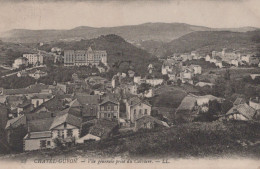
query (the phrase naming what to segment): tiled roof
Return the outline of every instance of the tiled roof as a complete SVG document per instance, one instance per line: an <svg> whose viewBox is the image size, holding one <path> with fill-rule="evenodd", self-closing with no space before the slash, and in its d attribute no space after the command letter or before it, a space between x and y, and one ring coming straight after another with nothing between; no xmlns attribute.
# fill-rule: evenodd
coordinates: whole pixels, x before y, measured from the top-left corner
<svg viewBox="0 0 260 169"><path fill-rule="evenodd" d="M3 94L5 95L9 95L24 94L39 93L41 92L41 89L37 88L22 88L18 89L3 89Z"/></svg>
<svg viewBox="0 0 260 169"><path fill-rule="evenodd" d="M133 106L138 104L141 103L145 104L149 106L151 106L146 100L142 100L136 96L135 96L131 98L127 101L129 105Z"/></svg>
<svg viewBox="0 0 260 169"><path fill-rule="evenodd" d="M240 114L241 114L248 119L251 120L253 119L256 113L256 112L253 108L248 105L249 104L243 103L245 104L240 104L231 108L226 114L226 115L239 113Z"/></svg>
<svg viewBox="0 0 260 169"><path fill-rule="evenodd" d="M52 129L66 122L67 123L80 128L81 126L82 119L73 115L72 115L68 113L65 114L60 116L56 116L54 119L54 120L50 128L51 129Z"/></svg>
<svg viewBox="0 0 260 169"><path fill-rule="evenodd" d="M51 94L37 94L33 95L32 99L50 99L54 96Z"/></svg>
<svg viewBox="0 0 260 169"><path fill-rule="evenodd" d="M183 99L181 103L177 109L178 110L192 110L194 107L196 102L196 98L192 96L189 95L187 96Z"/></svg>
<svg viewBox="0 0 260 169"><path fill-rule="evenodd" d="M92 104L98 104L99 102L99 100L100 96L98 95L80 94L78 92L75 97L81 105Z"/></svg>
<svg viewBox="0 0 260 169"><path fill-rule="evenodd" d="M40 119L51 118L52 116L52 112L41 112L39 113L33 113L25 114L27 121L39 120Z"/></svg>
<svg viewBox="0 0 260 169"><path fill-rule="evenodd" d="M17 127L21 124L26 124L26 117L23 115L16 117L7 121L7 123L5 129L9 129L9 127L14 126L12 127Z"/></svg>
<svg viewBox="0 0 260 169"><path fill-rule="evenodd" d="M46 119L41 119L33 120L28 123L29 127L28 127L30 132L38 132L45 131L49 131L50 127L53 122L54 118L44 118Z"/></svg>
<svg viewBox="0 0 260 169"><path fill-rule="evenodd" d="M237 105L246 103L245 99L243 98L238 98L234 101L233 105Z"/></svg>

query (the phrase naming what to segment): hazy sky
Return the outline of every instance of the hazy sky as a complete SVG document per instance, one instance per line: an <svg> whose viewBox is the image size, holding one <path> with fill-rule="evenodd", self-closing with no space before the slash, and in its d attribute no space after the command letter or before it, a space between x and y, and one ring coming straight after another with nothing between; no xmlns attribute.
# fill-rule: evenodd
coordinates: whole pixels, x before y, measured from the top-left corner
<svg viewBox="0 0 260 169"><path fill-rule="evenodd" d="M92 0L88 1L55 1L49 0L45 2L34 0L29 1L23 0L14 0L11 2L0 0L0 32L15 28L38 29L70 29L79 26L108 27L114 26L139 24L147 22L178 22L211 27L234 27L251 26L260 27L260 0L165 0L161 1L145 0L141 1L133 0L129 1L125 0L107 1L100 0L96 1Z"/></svg>

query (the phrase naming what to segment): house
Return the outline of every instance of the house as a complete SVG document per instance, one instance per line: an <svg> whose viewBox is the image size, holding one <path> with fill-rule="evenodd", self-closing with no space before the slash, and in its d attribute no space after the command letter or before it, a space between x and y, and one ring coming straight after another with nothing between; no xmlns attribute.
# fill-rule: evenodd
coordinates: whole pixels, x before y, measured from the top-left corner
<svg viewBox="0 0 260 169"><path fill-rule="evenodd" d="M223 66L222 61L217 61L215 64L215 66L219 68L223 68Z"/></svg>
<svg viewBox="0 0 260 169"><path fill-rule="evenodd" d="M211 58L208 54L205 58L205 61L209 62L211 59Z"/></svg>
<svg viewBox="0 0 260 169"><path fill-rule="evenodd" d="M100 119L104 119L102 118L109 119L119 119L119 109L120 105L118 101L114 99L107 97L99 104L99 106L97 118Z"/></svg>
<svg viewBox="0 0 260 169"><path fill-rule="evenodd" d="M19 71L17 74L17 77L27 77L29 75L27 71L26 70L21 70L23 71Z"/></svg>
<svg viewBox="0 0 260 169"><path fill-rule="evenodd" d="M143 96L147 98L150 98L154 96L154 91L151 87L151 89L147 90L143 93Z"/></svg>
<svg viewBox="0 0 260 169"><path fill-rule="evenodd" d="M140 84L141 80L141 76L134 76L134 83Z"/></svg>
<svg viewBox="0 0 260 169"><path fill-rule="evenodd" d="M54 97L53 96L52 94L34 94L31 98L31 104L33 104L35 109L37 107L39 106L45 102L46 102Z"/></svg>
<svg viewBox="0 0 260 169"><path fill-rule="evenodd" d="M82 144L83 143L95 141L99 141L100 139L100 137L90 134L88 134L82 137L77 140L76 141L77 144Z"/></svg>
<svg viewBox="0 0 260 169"><path fill-rule="evenodd" d="M231 60L231 65L233 65L237 67L239 66L239 61L237 60Z"/></svg>
<svg viewBox="0 0 260 169"><path fill-rule="evenodd" d="M128 76L130 77L134 77L135 73L134 71L130 70L128 72Z"/></svg>
<svg viewBox="0 0 260 169"><path fill-rule="evenodd" d="M161 85L162 84L164 80L162 79L146 79L146 83L152 85L150 86L154 86Z"/></svg>
<svg viewBox="0 0 260 169"><path fill-rule="evenodd" d="M39 79L40 78L48 75L48 73L40 70L35 71L34 73L30 73L29 76L35 79Z"/></svg>
<svg viewBox="0 0 260 169"><path fill-rule="evenodd" d="M245 121L249 120L253 120L255 117L256 113L255 109L249 106L248 104L244 103L245 104L240 104L236 106L234 106L224 115L226 116L221 117L220 120L247 120Z"/></svg>
<svg viewBox="0 0 260 169"><path fill-rule="evenodd" d="M260 77L260 74L250 74L251 79L254 80L255 80L255 79Z"/></svg>
<svg viewBox="0 0 260 169"><path fill-rule="evenodd" d="M197 65L190 65L190 68L194 70L194 74L201 74L202 73L202 69L201 66Z"/></svg>
<svg viewBox="0 0 260 169"><path fill-rule="evenodd" d="M43 149L52 148L56 147L55 143L55 139L59 139L62 144L70 144L77 140L79 138L82 119L80 118L68 113L64 112L59 112L56 117L45 118L33 120L28 122L28 133L24 138L24 150L27 151Z"/></svg>
<svg viewBox="0 0 260 169"><path fill-rule="evenodd" d="M23 66L27 67L28 65L28 59L27 59L23 57L18 57L20 58L15 59L13 65L11 66L15 69L17 69L21 67L22 66Z"/></svg>
<svg viewBox="0 0 260 169"><path fill-rule="evenodd" d="M215 85L213 83L203 82L199 82L194 85L196 86L202 87L209 86L211 88Z"/></svg>
<svg viewBox="0 0 260 169"><path fill-rule="evenodd" d="M71 114L67 113L60 113L53 119L53 123L51 124L50 129L52 136L53 139L57 138L62 139L66 142L72 142L74 137L76 141L78 139L80 135L80 131L82 119Z"/></svg>
<svg viewBox="0 0 260 169"><path fill-rule="evenodd" d="M165 122L157 119L149 115L146 115L141 117L137 119L136 119L135 123L135 127L134 130L137 131L141 129L145 129L162 128L169 128L169 125Z"/></svg>
<svg viewBox="0 0 260 169"><path fill-rule="evenodd" d="M126 103L126 108L127 120L128 120L133 123L135 122L135 120L143 116L147 115L151 115L151 105L147 102L138 98L139 97L133 97L129 99L128 99Z"/></svg>
<svg viewBox="0 0 260 169"><path fill-rule="evenodd" d="M6 133L7 138L7 142L10 143L10 136L12 132L12 129L22 126L25 126L26 124L26 117L25 115L21 115L21 116L16 117L8 120L6 124L5 128L7 135Z"/></svg>
<svg viewBox="0 0 260 169"><path fill-rule="evenodd" d="M33 103L32 105L30 101L26 101L23 103L18 105L17 108L17 114L20 115L22 113L27 113L31 112L34 108L34 107Z"/></svg>
<svg viewBox="0 0 260 169"><path fill-rule="evenodd" d="M28 122L28 131L27 135L23 138L23 149L24 151L28 151L37 150L54 148L55 147L55 143L53 142L52 133L50 130L50 126L51 126L53 122L53 118L47 118L43 119L39 119Z"/></svg>
<svg viewBox="0 0 260 169"><path fill-rule="evenodd" d="M98 115L99 108L99 104L101 100L101 96L99 95L92 95L81 93L76 93L75 97L74 97L77 101L78 102L81 109L82 115L82 117L96 118ZM70 107L77 107L76 104L78 103L74 102L73 105L71 102Z"/></svg>

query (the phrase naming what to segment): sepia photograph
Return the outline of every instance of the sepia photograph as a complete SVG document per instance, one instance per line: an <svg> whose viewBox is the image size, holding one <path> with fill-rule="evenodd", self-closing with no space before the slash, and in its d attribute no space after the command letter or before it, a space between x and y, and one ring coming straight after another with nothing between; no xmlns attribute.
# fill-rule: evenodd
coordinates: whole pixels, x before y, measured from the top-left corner
<svg viewBox="0 0 260 169"><path fill-rule="evenodd" d="M223 169L260 169L260 0L255 0L0 0L0 169L8 169L59 168L63 169L80 168L129 168Z"/></svg>

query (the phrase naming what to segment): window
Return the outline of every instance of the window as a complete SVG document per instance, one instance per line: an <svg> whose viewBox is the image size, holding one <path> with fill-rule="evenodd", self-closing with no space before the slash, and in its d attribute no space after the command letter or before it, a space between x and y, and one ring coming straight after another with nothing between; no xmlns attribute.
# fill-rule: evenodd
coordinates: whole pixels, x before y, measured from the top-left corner
<svg viewBox="0 0 260 169"><path fill-rule="evenodd" d="M67 137L72 137L73 136L73 132L72 129L68 129L67 132Z"/></svg>
<svg viewBox="0 0 260 169"><path fill-rule="evenodd" d="M51 142L49 141L47 141L47 145L50 146Z"/></svg>
<svg viewBox="0 0 260 169"><path fill-rule="evenodd" d="M46 140L40 140L40 148L46 148Z"/></svg>
<svg viewBox="0 0 260 169"><path fill-rule="evenodd" d="M60 130L56 131L59 132L57 134L59 138L61 135L61 131Z"/></svg>
<svg viewBox="0 0 260 169"><path fill-rule="evenodd" d="M65 129L67 127L67 123L65 121L64 126Z"/></svg>
<svg viewBox="0 0 260 169"><path fill-rule="evenodd" d="M107 113L104 113L104 117L106 118L107 117Z"/></svg>
<svg viewBox="0 0 260 169"><path fill-rule="evenodd" d="M110 109L111 111L111 106L109 104L107 107L108 112Z"/></svg>
<svg viewBox="0 0 260 169"><path fill-rule="evenodd" d="M114 106L114 110L117 110L117 106Z"/></svg>
<svg viewBox="0 0 260 169"><path fill-rule="evenodd" d="M147 115L147 109L145 109L145 113L143 114Z"/></svg>
<svg viewBox="0 0 260 169"><path fill-rule="evenodd" d="M139 115L142 115L142 109L139 109Z"/></svg>
<svg viewBox="0 0 260 169"><path fill-rule="evenodd" d="M134 115L136 115L136 109L134 109Z"/></svg>
<svg viewBox="0 0 260 169"><path fill-rule="evenodd" d="M110 113L108 113L108 118L110 118Z"/></svg>
<svg viewBox="0 0 260 169"><path fill-rule="evenodd" d="M104 106L101 106L101 111L104 111Z"/></svg>

